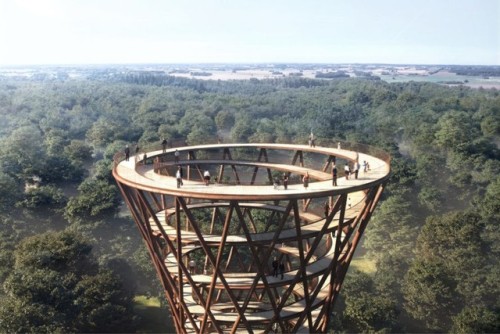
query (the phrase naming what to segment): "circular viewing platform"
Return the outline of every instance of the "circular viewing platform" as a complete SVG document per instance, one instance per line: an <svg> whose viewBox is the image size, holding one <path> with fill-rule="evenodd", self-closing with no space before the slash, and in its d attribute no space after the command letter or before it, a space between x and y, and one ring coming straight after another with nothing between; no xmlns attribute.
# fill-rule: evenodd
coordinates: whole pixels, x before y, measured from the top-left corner
<svg viewBox="0 0 500 334"><path fill-rule="evenodd" d="M287 144L212 144L171 148L164 151L158 150L146 153L147 157L146 162L141 154L130 157L128 161L123 160L118 163L114 171L115 178L125 184L142 189L166 194L197 198L248 200L271 200L288 198L321 197L360 190L386 180L390 172L389 158L373 156L363 152L327 147ZM307 190L302 183L291 181L285 192L280 178L280 187L275 187L273 180L268 178L269 174L251 181L237 174L228 181L219 178L214 183L214 179L223 166L227 166L234 171L238 168L245 169L247 173L267 171L285 173L301 177L308 172L310 180ZM344 165L348 162L352 170L355 162L359 163L358 179L351 176L348 180L344 175ZM184 166L183 186L178 189L175 177L175 166ZM331 164L333 156L336 161L338 172L337 186L332 188ZM203 175L204 170L209 170L211 174L211 182L209 186L205 186ZM179 161L175 160L175 151L179 152ZM364 170L364 162L368 163L370 169ZM262 152L266 152L265 158Z"/></svg>

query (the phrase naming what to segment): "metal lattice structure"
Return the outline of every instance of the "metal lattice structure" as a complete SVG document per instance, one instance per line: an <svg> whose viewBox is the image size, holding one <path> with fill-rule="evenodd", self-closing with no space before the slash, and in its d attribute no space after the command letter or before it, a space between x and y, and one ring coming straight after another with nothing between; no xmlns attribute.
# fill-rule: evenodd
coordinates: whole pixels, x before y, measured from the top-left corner
<svg viewBox="0 0 500 334"><path fill-rule="evenodd" d="M283 144L214 144L148 152L146 160L139 156L115 163L113 174L143 238L165 291L177 333L238 332L327 332L331 311L356 248L386 184L390 170L389 157L385 154L375 154L355 148L347 149ZM338 177L337 186L332 185L331 165L336 164L340 177L344 165L357 163L362 167L356 178ZM180 166L184 173L183 184L178 188L174 175ZM207 170L217 177L209 185L205 185L203 173ZM276 181L277 175L289 177L287 189ZM305 189L301 177L308 174L310 178L309 186ZM370 166L364 172L365 162Z"/></svg>

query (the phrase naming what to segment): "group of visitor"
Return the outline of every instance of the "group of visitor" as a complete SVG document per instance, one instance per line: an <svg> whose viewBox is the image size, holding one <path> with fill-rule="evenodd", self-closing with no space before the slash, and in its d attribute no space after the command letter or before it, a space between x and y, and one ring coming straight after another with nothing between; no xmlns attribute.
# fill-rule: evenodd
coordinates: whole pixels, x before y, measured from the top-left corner
<svg viewBox="0 0 500 334"><path fill-rule="evenodd" d="M285 267L283 262L279 261L278 260L275 256L274 259L272 263L273 273L273 277L278 277L278 275L281 275L281 279L284 279L284 273Z"/></svg>
<svg viewBox="0 0 500 334"><path fill-rule="evenodd" d="M354 176L354 179L358 179L359 171L361 167L358 161L358 156L356 160L353 164L351 169L349 163L346 163L344 167L344 174L347 181L350 177ZM180 156L180 152L176 149L174 152L174 160L177 165L176 177L177 183L177 188L180 188L183 184L183 172L182 168L179 164ZM332 186L337 186L338 170L334 160L331 171L332 181ZM308 190L310 179L309 173L307 172L302 177L302 182L305 189ZM284 189L288 190L289 173L284 172L282 176L282 180ZM209 171L205 170L203 174L203 179L206 186L210 184L211 175ZM315 137L312 131L311 131L308 142L310 147L315 147ZM162 138L161 144L163 153L166 153L168 143L166 139ZM130 148L127 144L124 151L125 155L125 161L129 161L130 155ZM279 178L275 177L273 181L274 189L279 189L280 183L281 183ZM365 159L363 162L363 172L367 172L370 168L369 164ZM135 148L135 154L138 155L140 149L138 143ZM143 162L146 163L147 156L144 152ZM339 141L338 145L338 149L342 149Z"/></svg>
<svg viewBox="0 0 500 334"><path fill-rule="evenodd" d="M344 167L344 171L346 180L349 180L349 176L354 176L354 179L358 179L359 171L361 166L360 165L358 161L355 161L351 170L349 163L346 163ZM335 163L332 168L332 172L333 184L334 186L338 185L336 183L337 169L335 165ZM367 172L370 169L369 162L365 161L363 161L363 172Z"/></svg>

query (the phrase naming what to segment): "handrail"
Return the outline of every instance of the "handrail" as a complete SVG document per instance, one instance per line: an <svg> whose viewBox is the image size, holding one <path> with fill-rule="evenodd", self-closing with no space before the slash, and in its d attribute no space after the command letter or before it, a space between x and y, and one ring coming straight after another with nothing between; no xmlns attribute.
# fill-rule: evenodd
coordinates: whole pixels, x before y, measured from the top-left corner
<svg viewBox="0 0 500 334"><path fill-rule="evenodd" d="M389 153L376 147L364 144L336 139L337 138L323 138L319 137L315 139L316 145L328 147L338 147L340 144L340 148L367 154L379 158L390 165L391 158ZM150 143L140 147L139 152L139 158L134 153L130 155L136 157L136 163L142 159L144 153L155 151L162 150L162 145L159 143ZM125 160L125 152L121 151L113 155L114 168L122 161ZM168 148L182 147L188 145L185 140L176 140L172 141L168 141ZM222 143L221 137L214 136L212 137L207 137L203 144L211 144ZM304 144L308 142L306 141L291 140L290 142L279 142L285 144ZM137 145L130 145L130 152L135 152ZM236 142L224 140L224 143L231 144Z"/></svg>

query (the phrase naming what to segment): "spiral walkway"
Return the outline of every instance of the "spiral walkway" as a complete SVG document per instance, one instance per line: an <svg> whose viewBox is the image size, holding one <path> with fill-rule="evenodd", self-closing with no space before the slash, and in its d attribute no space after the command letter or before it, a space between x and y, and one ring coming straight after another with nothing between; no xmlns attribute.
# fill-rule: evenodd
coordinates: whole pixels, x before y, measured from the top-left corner
<svg viewBox="0 0 500 334"><path fill-rule="evenodd" d="M285 144L216 144L183 147L147 152L145 161L143 155L133 156L127 161L116 161L113 173L122 194L147 245L155 267L162 282L178 333L194 333L217 332L222 333L327 332L330 314L355 249L389 177L390 165L387 155L375 155L353 150ZM357 161L361 167L357 179L353 175L348 179L344 178L343 165L348 164L352 167ZM183 184L178 188L175 174L180 165L184 173ZM337 164L338 173L337 186L332 185L331 165ZM208 187L202 178L206 170L213 176ZM301 180L307 173L311 179L306 189ZM283 174L289 177L287 190L283 186ZM365 161L370 169L363 172Z"/></svg>

